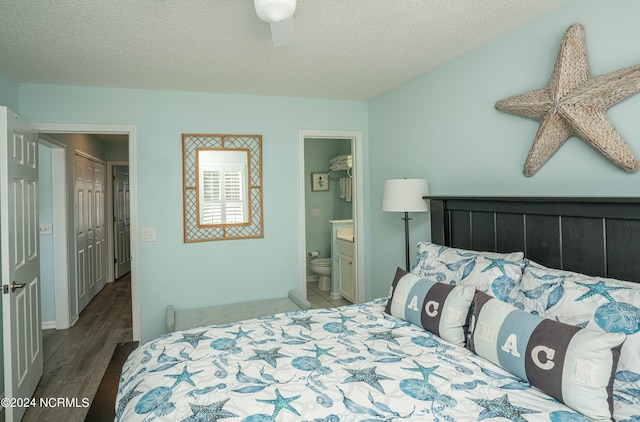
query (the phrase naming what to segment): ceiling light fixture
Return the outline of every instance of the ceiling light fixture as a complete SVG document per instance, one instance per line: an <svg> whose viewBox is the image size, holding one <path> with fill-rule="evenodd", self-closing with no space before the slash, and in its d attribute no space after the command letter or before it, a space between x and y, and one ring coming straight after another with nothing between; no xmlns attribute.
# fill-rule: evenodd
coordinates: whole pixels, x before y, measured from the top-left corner
<svg viewBox="0 0 640 422"><path fill-rule="evenodd" d="M262 20L269 23L280 22L292 17L296 8L296 0L254 0L254 4L257 15Z"/></svg>

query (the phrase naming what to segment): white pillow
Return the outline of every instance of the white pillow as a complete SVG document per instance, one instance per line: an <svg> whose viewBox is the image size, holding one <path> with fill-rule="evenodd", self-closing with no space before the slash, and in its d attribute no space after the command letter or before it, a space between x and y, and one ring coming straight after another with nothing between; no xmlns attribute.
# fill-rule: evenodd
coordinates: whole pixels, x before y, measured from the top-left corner
<svg viewBox="0 0 640 422"><path fill-rule="evenodd" d="M512 291L521 279L524 265L524 255L521 251L506 254L490 252L473 251L443 246L428 242L419 242L417 246L417 254L412 272L418 276L433 278L446 283L458 285L470 285L481 291L505 301L511 296Z"/></svg>

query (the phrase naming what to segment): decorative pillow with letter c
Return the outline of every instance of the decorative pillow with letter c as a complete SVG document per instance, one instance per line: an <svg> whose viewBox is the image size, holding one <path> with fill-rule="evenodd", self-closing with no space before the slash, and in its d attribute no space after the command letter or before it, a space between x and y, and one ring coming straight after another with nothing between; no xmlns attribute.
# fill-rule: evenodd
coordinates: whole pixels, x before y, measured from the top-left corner
<svg viewBox="0 0 640 422"><path fill-rule="evenodd" d="M468 346L472 351L526 381L586 416L596 420L611 420L613 409L613 382L621 347L627 336L623 333L604 333L565 324L525 312L478 291L475 296L472 324L473 332Z"/></svg>
<svg viewBox="0 0 640 422"><path fill-rule="evenodd" d="M458 345L464 345L468 326L467 325L470 305L474 297L475 289L471 286L454 286L426 279L398 268L390 290L385 312L395 317L400 318L425 329L445 340Z"/></svg>

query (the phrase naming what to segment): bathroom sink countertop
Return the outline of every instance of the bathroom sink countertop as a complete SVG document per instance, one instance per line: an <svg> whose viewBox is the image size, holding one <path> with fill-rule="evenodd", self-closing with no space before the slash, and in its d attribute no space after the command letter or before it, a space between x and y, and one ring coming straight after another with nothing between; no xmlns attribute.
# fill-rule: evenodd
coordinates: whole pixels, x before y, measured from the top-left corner
<svg viewBox="0 0 640 422"><path fill-rule="evenodd" d="M339 239L351 242L354 242L354 238L353 231L352 229L340 229L336 231L336 237Z"/></svg>

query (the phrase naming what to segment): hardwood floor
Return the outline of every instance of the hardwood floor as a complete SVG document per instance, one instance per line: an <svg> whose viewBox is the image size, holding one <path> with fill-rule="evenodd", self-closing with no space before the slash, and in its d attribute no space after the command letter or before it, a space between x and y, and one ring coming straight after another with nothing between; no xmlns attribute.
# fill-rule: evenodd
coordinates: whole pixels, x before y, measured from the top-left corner
<svg viewBox="0 0 640 422"><path fill-rule="evenodd" d="M63 406L46 408L42 407L28 408L22 420L23 422L60 421L84 421L86 415L117 344L132 341L130 274L108 284L104 288L81 313L79 321L68 330L43 330L44 372L33 397L37 399L43 398L55 404L55 399L62 398L72 402L77 400L77 406L67 406L74 403L67 403Z"/></svg>

